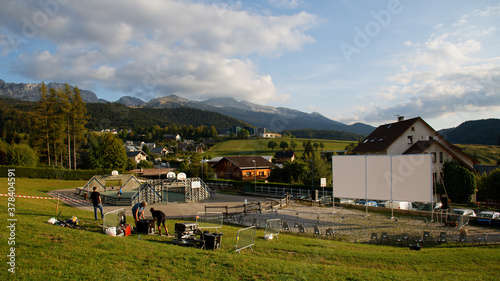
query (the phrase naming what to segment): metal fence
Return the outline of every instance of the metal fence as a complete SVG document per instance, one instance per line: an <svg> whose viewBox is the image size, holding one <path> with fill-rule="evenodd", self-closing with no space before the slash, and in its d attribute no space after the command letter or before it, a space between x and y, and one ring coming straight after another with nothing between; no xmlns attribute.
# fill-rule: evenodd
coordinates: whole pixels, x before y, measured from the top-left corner
<svg viewBox="0 0 500 281"><path fill-rule="evenodd" d="M267 221L266 219L265 230L265 237L270 235L270 237L277 237L278 233L279 235L282 228L282 220L280 219L268 219Z"/></svg>
<svg viewBox="0 0 500 281"><path fill-rule="evenodd" d="M246 248L250 248L253 253L253 248L251 247L255 245L256 230L256 226L251 226L246 228L239 230L236 237L235 250L237 252L241 254L240 251Z"/></svg>
<svg viewBox="0 0 500 281"><path fill-rule="evenodd" d="M196 216L196 222L198 226L198 229L202 230L205 229L215 229L216 233L223 225L223 216L221 212L198 212Z"/></svg>
<svg viewBox="0 0 500 281"><path fill-rule="evenodd" d="M125 214L125 210L126 209L123 208L108 212L107 211L104 215L103 220L103 230L105 233L107 229L113 227L117 227L121 224L125 223L126 221Z"/></svg>

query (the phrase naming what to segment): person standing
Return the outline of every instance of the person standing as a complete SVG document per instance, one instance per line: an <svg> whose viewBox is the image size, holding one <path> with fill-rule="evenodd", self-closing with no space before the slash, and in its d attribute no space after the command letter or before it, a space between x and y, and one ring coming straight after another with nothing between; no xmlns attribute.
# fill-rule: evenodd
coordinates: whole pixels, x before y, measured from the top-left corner
<svg viewBox="0 0 500 281"><path fill-rule="evenodd" d="M97 187L95 187L94 186L93 191L90 196L91 200L93 204L94 210L95 220L98 220L97 213L97 209L100 209L101 215L101 219L103 219L103 211L101 198L99 192L97 192Z"/></svg>
<svg viewBox="0 0 500 281"><path fill-rule="evenodd" d="M121 186L118 192L118 200L121 200L122 194L122 188Z"/></svg>
<svg viewBox="0 0 500 281"><path fill-rule="evenodd" d="M168 230L165 223L166 219L166 217L165 213L159 210L154 210L156 209L152 208L150 210L153 217L154 218L156 218L156 222L158 229L159 235L161 235L161 226L162 224L164 228L166 233L166 236L169 236Z"/></svg>

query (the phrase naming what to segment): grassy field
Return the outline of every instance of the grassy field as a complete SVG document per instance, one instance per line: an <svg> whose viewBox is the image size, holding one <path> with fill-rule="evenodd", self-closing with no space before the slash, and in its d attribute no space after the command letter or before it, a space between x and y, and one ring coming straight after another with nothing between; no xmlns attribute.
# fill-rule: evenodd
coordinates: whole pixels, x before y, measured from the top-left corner
<svg viewBox="0 0 500 281"><path fill-rule="evenodd" d="M478 160L481 164L488 165L496 165L498 160L500 160L500 146L490 145L486 145L464 144L457 144L456 146L462 149L462 151L473 157Z"/></svg>
<svg viewBox="0 0 500 281"><path fill-rule="evenodd" d="M297 143L296 152L297 156L302 156L304 149L302 143L309 140L313 143L323 143L325 146L323 150L327 151L344 150L346 146L354 142L350 141L329 140L311 139L289 138L274 139L278 145L274 150L270 149L267 145L273 139L255 138L257 139L236 140L232 140L219 143L210 149L205 155L213 157L222 156L256 155L265 156L274 156L277 151L280 151L279 145L282 141L286 141L289 145L293 139Z"/></svg>
<svg viewBox="0 0 500 281"><path fill-rule="evenodd" d="M11 234L6 227L2 227L0 249L4 259L10 252L10 247L15 247L16 275L7 272L8 266L4 261L0 275L1 280L50 280L61 279L84 280L92 279L117 280L500 280L500 245L458 245L454 243L413 251L405 247L395 247L341 242L287 234L280 234L278 239L267 241L263 239L263 230L258 230L254 253L247 249L240 254L233 251L237 227L225 225L221 230L224 234L222 238L222 249L214 251L182 247L168 244L166 237L146 236L110 237L102 233L102 228L94 221L92 212L81 211L62 204L59 209L64 217L78 216L84 222L89 231L80 231L47 224L47 220L55 215L56 201L49 200L17 198L15 202L15 246L9 246L7 241ZM17 178L15 186L17 195L45 196L45 191L80 186L84 182ZM7 225L7 197L1 197L1 220ZM7 190L7 178L0 178L0 193L5 194ZM172 230L176 221L168 221L168 227Z"/></svg>

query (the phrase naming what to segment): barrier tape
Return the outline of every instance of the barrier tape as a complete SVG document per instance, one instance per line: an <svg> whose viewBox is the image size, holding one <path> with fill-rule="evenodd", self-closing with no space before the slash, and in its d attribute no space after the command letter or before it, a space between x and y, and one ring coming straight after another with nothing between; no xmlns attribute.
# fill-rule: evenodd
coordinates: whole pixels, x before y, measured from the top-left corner
<svg viewBox="0 0 500 281"><path fill-rule="evenodd" d="M57 198L49 197L43 197L33 196L17 195L13 195L15 197L25 198L38 199L48 199L57 200ZM59 198L59 200L69 201L80 202L84 202L91 203L87 200L69 199L70 198ZM4 194L0 194L0 196L3 196L10 197L11 195Z"/></svg>

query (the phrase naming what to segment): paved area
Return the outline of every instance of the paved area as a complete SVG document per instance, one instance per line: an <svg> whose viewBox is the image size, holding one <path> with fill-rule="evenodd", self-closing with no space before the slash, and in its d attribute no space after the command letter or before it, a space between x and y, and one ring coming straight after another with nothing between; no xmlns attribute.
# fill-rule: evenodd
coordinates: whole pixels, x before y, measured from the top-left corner
<svg viewBox="0 0 500 281"><path fill-rule="evenodd" d="M330 228L334 231L336 239L354 242L369 243L372 233L377 233L379 237L383 231L389 234L388 244L395 244L395 238L404 233L408 233L410 241L421 237L425 231L429 231L434 241L441 232L446 232L449 241L456 241L460 235L457 228L451 227L445 227L443 223L432 223L422 218L412 218L400 217L395 219L375 213L367 213L363 211L338 207L334 210L330 207L314 207L304 205L298 202L293 201L287 208L263 211L262 213L255 212L245 216L241 215L230 216L228 219L235 223L248 226L254 224L264 228L266 220L279 218L290 225L290 232L299 232L294 226L295 222L303 225L306 231L306 235L312 235L320 237L325 235L326 229ZM171 219L194 218L198 212L205 212L205 206L212 207L219 207L228 206L231 213L231 207L243 205L246 199L247 203L270 200L264 197L252 197L220 194L214 199L209 199L191 203L159 204L149 205L145 213L146 217L150 216L149 207L161 210ZM479 239L486 236L489 243L500 243L500 229L475 226L467 226L467 243L479 243ZM50 196L66 199L64 202L76 208L93 212L93 205L88 201L83 201L81 196L77 195L73 189L50 191ZM103 205L104 212L125 208L127 215L131 215L131 206ZM319 227L320 235L314 235L314 226ZM223 208L206 210L211 211L225 212Z"/></svg>
<svg viewBox="0 0 500 281"><path fill-rule="evenodd" d="M193 218L199 212L205 212L205 206L226 206L231 207L243 205L246 199L248 203L267 200L263 197L256 197L252 196L250 197L222 194L217 194L216 199L208 199L200 201L187 203L159 204L148 205L147 210L145 213L146 217L150 215L149 208L153 207L154 208L162 211L166 214L168 218ZM93 207L90 201L83 202L83 198L75 193L75 189L66 189L62 190L56 190L50 192L47 194L55 198L59 197L59 198L69 205L82 210L93 211ZM132 206L124 205L120 206L103 204L103 209L105 213L111 211L122 208L125 208L126 214L131 216L132 212L131 213ZM217 211L221 211L221 209L217 209ZM212 211L212 209L206 211Z"/></svg>

